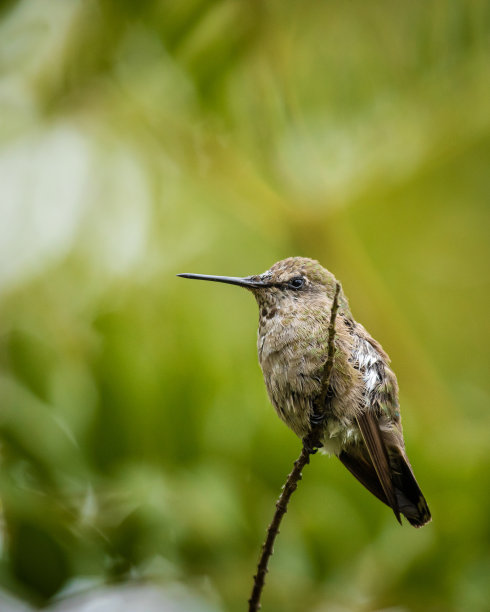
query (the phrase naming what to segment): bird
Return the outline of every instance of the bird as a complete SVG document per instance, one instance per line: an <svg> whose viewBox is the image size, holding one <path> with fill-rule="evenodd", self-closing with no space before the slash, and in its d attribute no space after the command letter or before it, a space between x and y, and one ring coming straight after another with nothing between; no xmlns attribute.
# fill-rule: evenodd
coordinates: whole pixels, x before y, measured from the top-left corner
<svg viewBox="0 0 490 612"><path fill-rule="evenodd" d="M290 257L277 262L262 274L243 277L216 276L186 273L176 275L185 278L224 283L243 287L253 293L259 308L259 321L257 339L258 356L269 398L279 417L300 439L305 440L313 427L321 425L320 450L328 455L335 455L353 476L378 499L392 509L399 524L403 515L413 527L420 527L431 521L431 513L415 477L405 449L399 404L397 379L390 366L390 359L380 344L352 316L347 299L335 276L317 261L306 257ZM334 339L335 349L333 365L327 389L322 375L328 353L328 330L336 286L340 287Z"/></svg>

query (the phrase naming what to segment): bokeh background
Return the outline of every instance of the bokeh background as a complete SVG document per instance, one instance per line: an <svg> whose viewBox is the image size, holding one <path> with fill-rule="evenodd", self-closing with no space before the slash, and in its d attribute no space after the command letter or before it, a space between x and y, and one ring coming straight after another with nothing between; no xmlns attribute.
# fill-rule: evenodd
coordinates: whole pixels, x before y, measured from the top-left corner
<svg viewBox="0 0 490 612"><path fill-rule="evenodd" d="M395 612L482 612L490 610L490 458L488 286L490 166L490 4L484 0L381 2L190 0L4 0L0 5L0 355L1 501L0 579L3 610L69 605L73 593L96 599L104 585L158 589L172 610L244 611L260 546L282 484L301 443L277 418L268 401L256 357L256 306L251 295L230 286L193 283L175 278L177 272L243 275L261 272L290 254L317 258L341 279L353 312L390 354L400 385L407 449L433 513L433 523L421 530L398 526L391 512L365 491L335 458L314 457L293 500L277 543L264 594L263 610L333 612L388 610Z"/></svg>

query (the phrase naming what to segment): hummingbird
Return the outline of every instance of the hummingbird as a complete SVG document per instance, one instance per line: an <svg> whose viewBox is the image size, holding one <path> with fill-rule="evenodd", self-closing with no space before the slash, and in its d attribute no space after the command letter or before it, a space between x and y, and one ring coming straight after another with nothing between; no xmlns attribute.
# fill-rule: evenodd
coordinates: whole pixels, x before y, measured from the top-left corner
<svg viewBox="0 0 490 612"><path fill-rule="evenodd" d="M429 508L416 480L405 450L399 405L397 379L390 367L390 359L381 346L352 315L345 295L340 288L334 340L335 346L334 362L327 389L323 389L323 369L327 358L330 315L337 283L335 276L315 260L302 257L290 257L276 263L264 273L245 277L214 276L198 274L179 274L180 277L231 284L245 288L253 293L259 308L259 319L257 345L258 356L269 398L279 417L300 439L305 440L313 427L321 424L321 450L327 454L335 455L356 479L377 498L391 508L401 525L401 514L415 527L420 527L432 520Z"/></svg>

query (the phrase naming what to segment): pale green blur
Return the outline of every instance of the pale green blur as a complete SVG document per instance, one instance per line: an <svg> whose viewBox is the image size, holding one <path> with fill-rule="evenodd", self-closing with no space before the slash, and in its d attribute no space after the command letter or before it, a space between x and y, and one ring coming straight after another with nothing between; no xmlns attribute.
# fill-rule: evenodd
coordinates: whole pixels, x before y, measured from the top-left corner
<svg viewBox="0 0 490 612"><path fill-rule="evenodd" d="M385 346L398 376L408 453L433 515L433 523L420 530L397 525L392 513L356 482L336 459L314 456L285 518L267 579L263 609L268 612L455 612L488 610L490 565L489 325L490 75L490 4L483 0L381 2L190 0L132 2L128 0L11 0L0 4L0 399L2 522L0 587L39 606L61 591L112 580L146 579L163 586L178 584L202 602L202 610L244 611L259 551L281 487L301 444L277 418L267 399L255 351L257 312L253 298L239 288L176 279L179 272L242 276L261 272L291 254L317 258L341 280L355 317Z"/></svg>

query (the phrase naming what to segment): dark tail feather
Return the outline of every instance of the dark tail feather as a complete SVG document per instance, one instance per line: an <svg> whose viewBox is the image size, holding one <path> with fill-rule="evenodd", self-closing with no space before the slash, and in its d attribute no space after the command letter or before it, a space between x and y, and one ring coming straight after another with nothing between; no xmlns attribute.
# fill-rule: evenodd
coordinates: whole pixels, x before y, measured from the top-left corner
<svg viewBox="0 0 490 612"><path fill-rule="evenodd" d="M397 448L397 458L390 453L390 462L394 468L391 473L393 487L397 501L397 510L406 517L410 524L416 527L420 527L431 521L431 515L424 497L418 485L408 462ZM338 457L344 465L360 483L381 501L392 508L386 496L375 469L365 450L359 447L354 447L351 452L342 451Z"/></svg>
<svg viewBox="0 0 490 612"><path fill-rule="evenodd" d="M396 458L392 457L392 463L395 463L393 477L393 481L397 497L398 505L400 511L414 527L420 527L431 521L431 514L426 501L420 489L407 459L400 453Z"/></svg>

